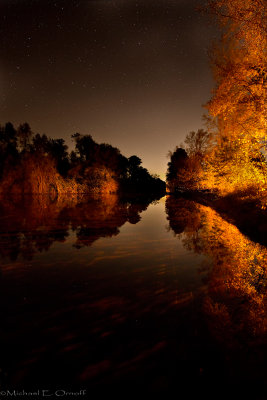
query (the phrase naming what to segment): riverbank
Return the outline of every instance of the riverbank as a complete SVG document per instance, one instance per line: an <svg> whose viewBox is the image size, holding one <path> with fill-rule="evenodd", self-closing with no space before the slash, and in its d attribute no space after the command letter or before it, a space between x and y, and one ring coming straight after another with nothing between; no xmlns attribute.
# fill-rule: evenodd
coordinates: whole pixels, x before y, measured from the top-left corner
<svg viewBox="0 0 267 400"><path fill-rule="evenodd" d="M181 193L169 194L169 195L177 197L183 197L212 208L217 212L227 221L233 224L244 234L252 240L261 244L267 247L267 210L263 208L259 199L254 195L249 195L245 193L237 193L231 194L221 197L215 193L200 191L190 191Z"/></svg>

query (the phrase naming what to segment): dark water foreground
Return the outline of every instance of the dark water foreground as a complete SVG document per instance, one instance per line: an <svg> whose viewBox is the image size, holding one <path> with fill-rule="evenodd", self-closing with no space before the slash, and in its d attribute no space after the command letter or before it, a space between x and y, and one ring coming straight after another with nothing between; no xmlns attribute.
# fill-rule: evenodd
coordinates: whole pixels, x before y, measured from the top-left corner
<svg viewBox="0 0 267 400"><path fill-rule="evenodd" d="M191 399L200 398L267 399L267 364L266 271L267 249L249 240L234 226L224 220L212 209L189 200L169 197L149 204L149 200L121 201L115 195L99 199L62 199L52 202L42 197L2 200L0 204L0 254L1 264L0 287L1 326L0 337L0 363L1 397L6 397L8 392L38 392L34 395L17 394L16 398L42 398L46 395L54 394L53 398L97 398L101 395L129 398L133 394L163 394L164 398Z"/></svg>

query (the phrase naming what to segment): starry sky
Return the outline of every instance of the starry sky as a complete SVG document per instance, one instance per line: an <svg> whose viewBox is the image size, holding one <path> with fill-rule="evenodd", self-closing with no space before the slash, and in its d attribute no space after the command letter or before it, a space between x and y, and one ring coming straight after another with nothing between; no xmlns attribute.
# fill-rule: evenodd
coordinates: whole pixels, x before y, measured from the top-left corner
<svg viewBox="0 0 267 400"><path fill-rule="evenodd" d="M167 153L182 142L188 132L202 127L203 104L209 99L213 83L207 54L207 50L218 33L216 26L209 21L208 16L200 14L195 8L203 4L202 0L13 0L0 0L0 125L10 120L15 125L27 121L35 132L44 133L53 138L63 137L71 150L73 146L70 136L74 133L91 134L95 141L109 143L120 149L125 156L138 155L151 173L158 173L164 179L168 161Z"/></svg>

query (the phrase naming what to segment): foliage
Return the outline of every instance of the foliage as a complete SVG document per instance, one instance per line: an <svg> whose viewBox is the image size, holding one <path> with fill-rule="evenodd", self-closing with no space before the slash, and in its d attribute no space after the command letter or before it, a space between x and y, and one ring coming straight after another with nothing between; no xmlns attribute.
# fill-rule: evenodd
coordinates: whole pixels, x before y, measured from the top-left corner
<svg viewBox="0 0 267 400"><path fill-rule="evenodd" d="M186 144L185 149L177 147L174 152L170 152L170 161L168 164L168 168L166 177L169 192L191 190L195 190L199 189L205 173L206 163L206 157L209 149L210 137L209 133L200 128L197 132L192 131L186 136L185 143Z"/></svg>
<svg viewBox="0 0 267 400"><path fill-rule="evenodd" d="M10 122L3 127L0 126L0 192L27 193L48 193L54 197L64 193L114 193L122 190L144 192L165 192L165 183L158 178L150 175L146 169L141 166L142 160L135 155L127 158L120 153L119 149L105 143L99 144L94 141L91 135L82 135L78 133L72 135L76 149L69 154L64 139L52 139L47 136L33 133L28 123L21 124L16 130Z"/></svg>
<svg viewBox="0 0 267 400"><path fill-rule="evenodd" d="M266 143L266 80L267 76L266 65L266 9L265 2L261 0L213 0L207 2L209 12L215 15L222 28L222 35L220 40L211 50L211 64L216 85L212 97L206 106L217 128L214 144L207 160L208 172L207 178L203 185L219 188L222 193L238 190L245 186L266 187L266 164L264 154Z"/></svg>
<svg viewBox="0 0 267 400"><path fill-rule="evenodd" d="M188 157L185 169L177 168L171 159L172 169L168 166L167 180L169 187L179 187L183 186L188 190L202 189L215 190L221 195L237 192L253 190L262 201L262 207L266 207L267 177L266 150L266 84L267 80L266 59L266 3L262 0L208 0L204 9L216 18L222 29L221 38L213 46L210 51L211 66L215 82L215 86L211 98L206 105L209 114L205 116L207 131L190 132L185 139L185 147Z"/></svg>

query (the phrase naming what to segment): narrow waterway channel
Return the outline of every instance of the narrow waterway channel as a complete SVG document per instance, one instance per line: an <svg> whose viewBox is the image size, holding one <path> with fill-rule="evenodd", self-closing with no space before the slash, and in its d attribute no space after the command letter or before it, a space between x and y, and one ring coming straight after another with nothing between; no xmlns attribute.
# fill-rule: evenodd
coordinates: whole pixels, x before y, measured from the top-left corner
<svg viewBox="0 0 267 400"><path fill-rule="evenodd" d="M267 249L249 240L234 226L225 221L212 209L188 200L167 197L151 203L144 201L121 202L115 195L100 200L90 199L80 202L60 200L53 203L41 198L2 202L0 222L0 251L1 267L0 286L1 334L1 356L0 373L2 390L62 390L69 391L85 389L89 393L116 393L137 390L150 393L187 390L187 398L194 398L195 394L203 392L209 398L248 396L254 399L263 399L266 394L267 321L266 316L266 271Z"/></svg>

